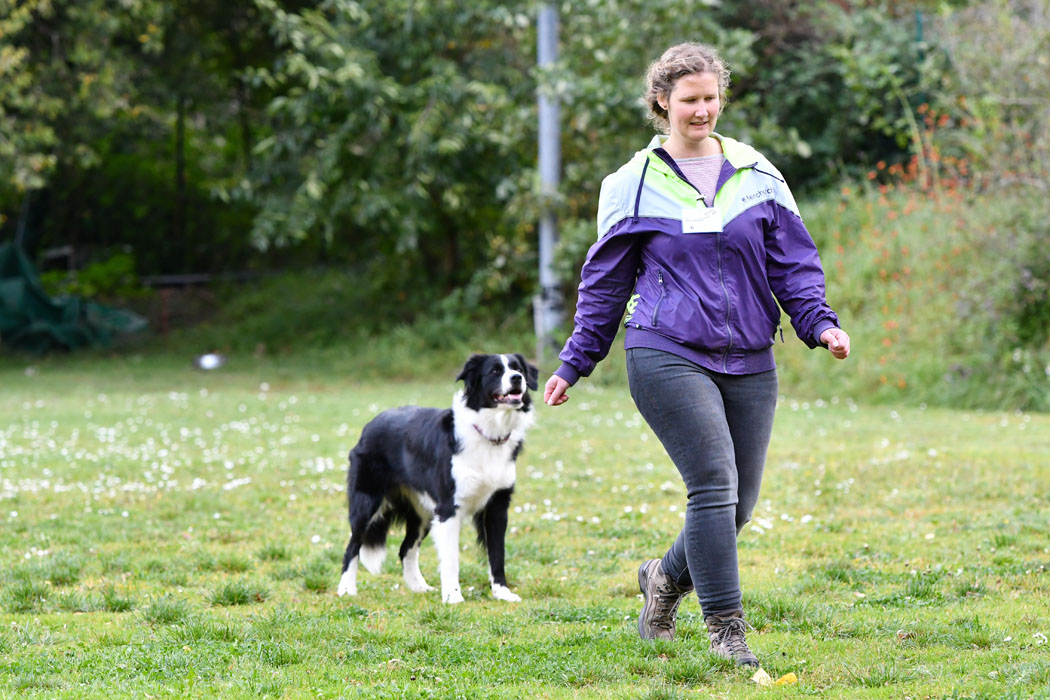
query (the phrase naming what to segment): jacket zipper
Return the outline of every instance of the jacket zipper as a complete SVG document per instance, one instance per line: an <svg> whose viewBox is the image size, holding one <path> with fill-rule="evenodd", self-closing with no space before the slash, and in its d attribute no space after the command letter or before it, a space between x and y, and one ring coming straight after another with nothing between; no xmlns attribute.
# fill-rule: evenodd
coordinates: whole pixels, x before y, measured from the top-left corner
<svg viewBox="0 0 1050 700"><path fill-rule="evenodd" d="M717 239L719 282L723 293L723 298L725 305L725 325L727 336L727 344L722 357L723 372L728 372L728 356L733 344L733 337L730 323L732 310L727 289L725 283L722 249L723 241L723 232L717 232Z"/></svg>
<svg viewBox="0 0 1050 700"><path fill-rule="evenodd" d="M651 321L654 328L659 328L658 315L659 309L666 296L666 290L662 270L657 270L658 276L658 284L660 288L660 293L656 303L653 309Z"/></svg>
<svg viewBox="0 0 1050 700"><path fill-rule="evenodd" d="M731 327L732 310L728 293L725 283L722 248L724 231L717 233L717 242L719 281L723 294L723 298L726 310L725 317L725 325L727 337L727 344L722 356L723 371L728 371L728 356L733 346L733 337ZM656 154L661 160L668 164L677 177L695 190L699 196L699 200L706 206L713 206L707 204L698 188L685 177L672 159L668 160L658 153ZM663 295L654 310L654 327L655 325L655 314ZM662 272L660 279L662 289Z"/></svg>

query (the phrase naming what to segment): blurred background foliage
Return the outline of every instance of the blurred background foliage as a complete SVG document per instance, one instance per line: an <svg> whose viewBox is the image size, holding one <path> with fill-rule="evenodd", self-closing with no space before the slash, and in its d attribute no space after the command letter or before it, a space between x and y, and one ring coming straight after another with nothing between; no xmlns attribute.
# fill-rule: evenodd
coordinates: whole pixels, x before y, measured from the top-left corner
<svg viewBox="0 0 1050 700"><path fill-rule="evenodd" d="M579 266L595 235L593 220L600 180L652 137L639 102L645 68L670 43L693 39L718 46L734 77L719 131L755 145L786 173L823 254L832 302L856 340L857 361L835 366L797 348L778 348L788 390L821 392L828 376L843 390L896 400L1050 409L1050 261L1047 194L1050 157L1050 10L1045 0L843 0L726 2L714 0L566 0L560 3L560 61L542 72L536 68L536 2L377 0L0 0L0 241L18 239L43 270L51 291L145 304L159 276L186 272L255 279L253 283L212 286L212 310L193 316L194 327L156 340L245 352L345 348L378 372L402 373L390 363L398 348L427 349L439 363L497 337L532 348L530 304L537 278L536 223L542 206L537 179L536 90L558 95L562 106L562 183L556 201L561 239L557 261L571 311ZM604 372L619 380L616 357Z"/></svg>

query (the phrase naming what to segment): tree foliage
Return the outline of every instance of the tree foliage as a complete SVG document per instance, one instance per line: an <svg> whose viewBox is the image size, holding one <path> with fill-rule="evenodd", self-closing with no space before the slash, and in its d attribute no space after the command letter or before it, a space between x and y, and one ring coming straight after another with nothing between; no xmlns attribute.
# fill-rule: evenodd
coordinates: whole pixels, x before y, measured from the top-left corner
<svg viewBox="0 0 1050 700"><path fill-rule="evenodd" d="M713 1L621 0L562 4L559 61L543 71L535 68L535 3L432 3L329 0L300 13L289 12L274 0L258 0L283 51L273 66L252 71L253 80L277 93L268 110L267 138L259 144L256 175L241 193L261 206L252 233L257 246L305 246L331 258L369 263L370 273L442 291L464 287L473 301L532 286L533 228L543 206L536 182L536 91L557 96L562 108L563 180L556 203L563 233L561 263L570 278L594 235L592 221L600 180L651 139L640 102L645 68L670 43L692 40L717 45L735 74L721 131L756 145L782 164L798 187L829 182L829 168L858 167L871 158L898 153L909 144L903 114L917 89L919 70L908 26L873 9L818 3L823 12L793 9L769 19L805 27L799 34L780 36L773 48L748 14ZM902 100L878 99L891 82Z"/></svg>
<svg viewBox="0 0 1050 700"><path fill-rule="evenodd" d="M266 52L269 40L250 2L218 4L194 0L126 0L118 4L101 0L5 0L0 23L0 167L8 175L0 184L0 224L5 232L20 228L25 246L73 244L80 251L103 256L122 249L131 250L147 272L206 270L218 266L215 255L250 252L245 232L252 211L243 205L226 203L212 195L220 186L244 177L251 138L249 126L269 95L248 89L240 73L250 64L273 59Z"/></svg>
<svg viewBox="0 0 1050 700"><path fill-rule="evenodd" d="M943 87L937 95L936 107L945 115L937 132L936 146L945 154L969 159L970 165L968 176L987 189L1022 185L1045 190L1050 179L1050 7L1042 0L990 0L936 18L934 25L937 43L948 65L943 72Z"/></svg>
<svg viewBox="0 0 1050 700"><path fill-rule="evenodd" d="M252 235L259 246L299 244L334 255L353 264L367 264L372 273L447 292L502 255L505 260L529 255L507 238L504 211L531 159L524 149L530 130L530 85L521 43L529 30L530 18L495 3L330 1L298 14L286 12L271 0L260 0L284 53L272 68L253 70L253 79L280 94L269 105L268 137L255 149L259 157L252 194L261 205Z"/></svg>
<svg viewBox="0 0 1050 700"><path fill-rule="evenodd" d="M905 163L912 157L930 158L933 147L918 109L936 102L954 121L936 148L968 153L980 166L1046 152L1045 71L1034 70L1047 55L1039 1L1008 0L956 3L819 0L809 4L759 0L744 5L710 0L567 0L558 5L561 22L560 60L545 70L536 69L536 0L512 3L398 0L121 0L0 0L0 231L9 236L20 224L45 245L75 244L79 250L132 251L140 273L239 269L264 261L280 265L332 263L357 267L376 288L425 304L456 289L463 307L528 297L534 284L536 220L543 206L536 175L536 91L557 95L562 106L563 181L554 202L563 236L559 263L570 280L594 235L593 217L600 180L651 138L639 100L645 68L669 44L690 39L718 46L734 77L720 131L755 145L780 166L796 191L825 187L868 170L874 162ZM995 65L1004 55L1015 68L1017 80L998 80ZM967 32L976 33L997 51L966 51ZM1035 182L1047 168L1044 154L1029 169L1014 174Z"/></svg>

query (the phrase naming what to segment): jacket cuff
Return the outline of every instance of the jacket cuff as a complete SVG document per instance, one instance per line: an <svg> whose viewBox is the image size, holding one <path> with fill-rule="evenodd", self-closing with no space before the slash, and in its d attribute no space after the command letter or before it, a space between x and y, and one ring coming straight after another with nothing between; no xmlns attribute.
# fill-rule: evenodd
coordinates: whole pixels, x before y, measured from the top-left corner
<svg viewBox="0 0 1050 700"><path fill-rule="evenodd" d="M580 373L570 364L563 362L559 368L553 373L568 382L570 386L574 386L580 377Z"/></svg>
<svg viewBox="0 0 1050 700"><path fill-rule="evenodd" d="M831 319L824 319L816 324L813 337L814 341L818 347L827 347L820 339L821 334L828 329L838 327Z"/></svg>

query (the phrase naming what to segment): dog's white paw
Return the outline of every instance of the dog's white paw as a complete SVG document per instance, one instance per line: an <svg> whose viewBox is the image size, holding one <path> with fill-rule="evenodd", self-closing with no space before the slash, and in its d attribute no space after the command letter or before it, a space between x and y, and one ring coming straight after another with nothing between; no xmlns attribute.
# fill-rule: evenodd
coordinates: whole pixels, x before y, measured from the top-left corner
<svg viewBox="0 0 1050 700"><path fill-rule="evenodd" d="M492 584L492 595L497 599L509 602L521 602L521 597L514 593L507 587L497 584Z"/></svg>
<svg viewBox="0 0 1050 700"><path fill-rule="evenodd" d="M353 596L357 594L356 577L347 572L342 576L337 589L337 595L341 597L346 595Z"/></svg>
<svg viewBox="0 0 1050 700"><path fill-rule="evenodd" d="M424 579L421 578L414 580L406 578L406 586L411 592L422 593L429 592L435 590L435 588L427 584Z"/></svg>
<svg viewBox="0 0 1050 700"><path fill-rule="evenodd" d="M443 594L443 602L447 604L456 604L464 602L464 599L460 590L456 589L454 590Z"/></svg>

